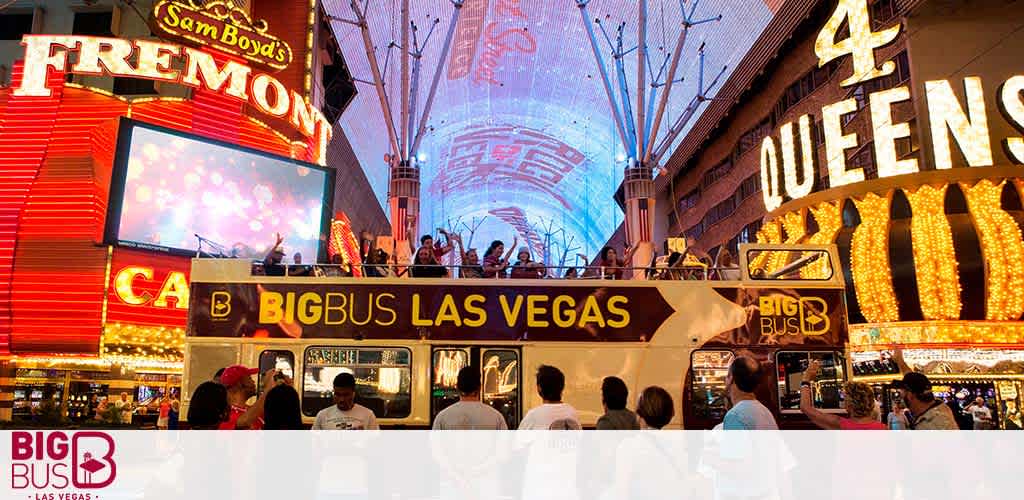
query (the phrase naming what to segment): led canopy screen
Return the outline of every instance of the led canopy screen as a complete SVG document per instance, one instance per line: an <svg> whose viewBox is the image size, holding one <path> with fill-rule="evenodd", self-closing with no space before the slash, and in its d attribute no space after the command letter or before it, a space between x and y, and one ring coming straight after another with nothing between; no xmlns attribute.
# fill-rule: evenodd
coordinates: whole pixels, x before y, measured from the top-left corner
<svg viewBox="0 0 1024 500"><path fill-rule="evenodd" d="M413 95L411 109L421 114L435 70L441 64L441 78L416 161L421 169L420 231L426 233L441 227L462 232L467 244L483 250L493 238L509 244L514 236L540 260L547 251L553 261L573 265L576 253L594 256L623 221L623 213L613 200L629 155L619 140L578 3L573 0L465 0L446 59L441 60L443 43L454 8L449 0L417 0L409 2L411 19L418 27L417 41L422 51L418 93ZM673 87L657 140L663 140L696 94L699 77L699 47L705 45L708 81L727 66L721 81L707 95L712 98L767 25L781 0L703 0L697 4L693 20L722 16L722 22L698 25L689 33ZM363 85L339 121L381 203L386 206L388 167L382 158L389 153L388 135L376 90ZM396 121L401 109L401 35L401 2L368 2L367 23ZM649 87L673 50L682 22L681 4L692 11L693 1L648 0ZM637 0L590 0L587 17L599 19L612 40L620 23L625 23L623 51L637 45ZM336 19L332 23L352 77L370 81L373 73L357 26ZM339 19L356 19L349 0L324 0L324 8ZM596 34L605 63L610 67L616 96L620 90L610 46L599 28ZM637 75L636 52L630 51L621 74L634 83ZM435 19L440 20L430 39L424 43ZM635 87L628 88L635 106ZM469 229L476 228L471 243Z"/></svg>
<svg viewBox="0 0 1024 500"><path fill-rule="evenodd" d="M195 254L201 243L205 253L243 258L263 258L279 232L284 238L284 249L289 254L300 252L307 263L317 258L323 229L330 212L324 201L329 200L334 173L314 165L196 137L124 119L119 134L118 153L111 191L111 209L107 224L107 243L184 254Z"/></svg>

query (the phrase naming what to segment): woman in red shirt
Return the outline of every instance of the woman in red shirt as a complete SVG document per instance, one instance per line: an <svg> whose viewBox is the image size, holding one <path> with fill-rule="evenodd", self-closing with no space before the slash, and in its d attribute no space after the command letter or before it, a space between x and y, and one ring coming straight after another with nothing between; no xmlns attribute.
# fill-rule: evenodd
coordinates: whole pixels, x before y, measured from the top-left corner
<svg viewBox="0 0 1024 500"><path fill-rule="evenodd" d="M875 405L875 397L873 389L867 384L859 382L849 382L844 385L845 401L845 409L849 415L849 418L823 412L815 407L812 400L812 385L815 380L821 366L817 361L813 361L804 373L801 389L800 409L814 424L823 429L830 430L887 430L886 426L881 422L876 414Z"/></svg>

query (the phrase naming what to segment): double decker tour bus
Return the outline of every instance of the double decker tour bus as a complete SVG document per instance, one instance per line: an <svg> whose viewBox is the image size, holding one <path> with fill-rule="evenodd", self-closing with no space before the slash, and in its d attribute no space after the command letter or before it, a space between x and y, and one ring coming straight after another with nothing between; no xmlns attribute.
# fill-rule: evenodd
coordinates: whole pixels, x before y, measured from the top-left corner
<svg viewBox="0 0 1024 500"><path fill-rule="evenodd" d="M627 383L633 400L646 386L657 385L669 390L678 406L671 428L709 428L721 421L726 410L725 375L734 356L750 355L762 363L763 380L756 391L786 429L809 425L798 411L800 375L812 358L824 366L814 394L818 406L840 412L841 385L849 371L844 354L848 337L843 278L834 246L742 245L739 269L720 275L739 279L624 280L277 277L254 275L252 263L242 259L194 259L183 383L183 405L199 383L210 380L218 369L236 364L282 371L294 380L306 424L332 402L333 380L338 373L351 372L357 380L357 402L373 410L383 427L428 428L437 414L458 399L455 376L463 366L477 366L482 374L481 399L505 415L509 428L516 428L525 411L541 403L533 377L539 365L557 366L567 377L563 399L578 409L583 427L592 427L603 413L600 388L604 376L618 376Z"/></svg>

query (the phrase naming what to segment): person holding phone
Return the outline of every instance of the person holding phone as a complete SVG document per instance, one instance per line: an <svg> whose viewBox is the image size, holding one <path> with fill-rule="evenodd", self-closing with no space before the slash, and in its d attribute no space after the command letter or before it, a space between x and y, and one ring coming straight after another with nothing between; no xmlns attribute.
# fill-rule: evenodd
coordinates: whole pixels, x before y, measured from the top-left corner
<svg viewBox="0 0 1024 500"><path fill-rule="evenodd" d="M801 386L800 409L814 424L823 429L830 430L886 430L886 426L876 419L875 398L873 389L867 384L860 382L849 382L845 384L844 391L846 396L844 405L849 417L842 417L838 415L823 412L814 406L812 395L813 387L821 367L819 361L815 360L809 364L803 375Z"/></svg>

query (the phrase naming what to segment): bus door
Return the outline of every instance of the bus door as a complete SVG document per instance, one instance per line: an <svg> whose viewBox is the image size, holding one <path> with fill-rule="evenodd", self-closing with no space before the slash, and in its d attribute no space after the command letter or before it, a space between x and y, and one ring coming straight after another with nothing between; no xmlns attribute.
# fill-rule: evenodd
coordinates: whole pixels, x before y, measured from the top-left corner
<svg viewBox="0 0 1024 500"><path fill-rule="evenodd" d="M521 362L521 350L517 347L491 346L435 346L432 353L431 372L431 422L441 411L459 400L459 394L456 386L458 373L465 366L476 366L480 370L482 383L480 393L482 402L491 406L504 416L509 429L517 428L521 415L521 403L522 399L520 370Z"/></svg>

